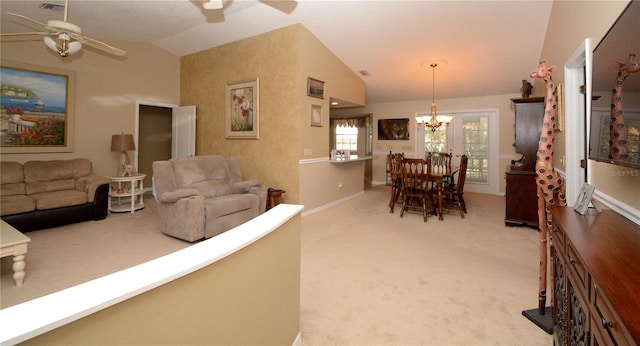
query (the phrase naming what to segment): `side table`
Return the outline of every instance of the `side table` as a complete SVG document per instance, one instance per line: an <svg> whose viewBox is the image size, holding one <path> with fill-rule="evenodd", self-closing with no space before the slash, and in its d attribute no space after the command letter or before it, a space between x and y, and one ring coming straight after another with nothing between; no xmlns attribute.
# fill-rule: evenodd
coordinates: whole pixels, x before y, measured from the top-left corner
<svg viewBox="0 0 640 346"><path fill-rule="evenodd" d="M109 195L108 207L110 212L128 212L133 213L137 210L144 208L144 194L143 182L146 176L146 174L139 173L131 176L110 176L111 181Z"/></svg>

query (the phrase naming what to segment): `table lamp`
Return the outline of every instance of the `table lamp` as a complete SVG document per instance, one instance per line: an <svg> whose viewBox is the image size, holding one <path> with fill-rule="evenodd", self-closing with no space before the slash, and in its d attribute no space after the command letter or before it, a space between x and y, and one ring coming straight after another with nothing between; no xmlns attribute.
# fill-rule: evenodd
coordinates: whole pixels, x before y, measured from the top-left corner
<svg viewBox="0 0 640 346"><path fill-rule="evenodd" d="M130 164L130 162L127 151L134 150L136 149L134 142L133 135L131 134L118 134L112 135L111 148L111 152L121 152L117 172L118 176L122 175L124 171L126 166Z"/></svg>

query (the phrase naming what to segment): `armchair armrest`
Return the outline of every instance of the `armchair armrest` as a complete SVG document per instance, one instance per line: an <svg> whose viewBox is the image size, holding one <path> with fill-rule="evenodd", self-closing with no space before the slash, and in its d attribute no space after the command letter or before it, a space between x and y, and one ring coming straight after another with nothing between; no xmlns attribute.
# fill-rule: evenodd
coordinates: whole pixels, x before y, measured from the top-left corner
<svg viewBox="0 0 640 346"><path fill-rule="evenodd" d="M80 178L76 180L75 188L79 191L83 191L87 194L88 198L88 202L92 202L94 201L97 188L102 185L111 183L111 181L108 177L93 175L89 175Z"/></svg>
<svg viewBox="0 0 640 346"><path fill-rule="evenodd" d="M165 192L160 195L159 198L160 201L166 203L174 203L181 199L199 195L199 192L195 189L181 189L169 192Z"/></svg>
<svg viewBox="0 0 640 346"><path fill-rule="evenodd" d="M260 181L256 180L249 180L247 181L243 181L235 183L232 188L234 194L239 194L248 193L250 192L252 187L260 187L261 185Z"/></svg>

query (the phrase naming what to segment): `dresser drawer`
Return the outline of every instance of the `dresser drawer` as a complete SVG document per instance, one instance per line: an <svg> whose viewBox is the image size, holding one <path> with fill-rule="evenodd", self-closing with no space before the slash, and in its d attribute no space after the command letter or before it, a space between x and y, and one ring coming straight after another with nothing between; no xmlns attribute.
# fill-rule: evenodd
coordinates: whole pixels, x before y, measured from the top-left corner
<svg viewBox="0 0 640 346"><path fill-rule="evenodd" d="M552 224L550 232L551 230L550 236L552 237L552 241L553 245L556 249L563 254L567 253L566 252L565 245L565 237L564 232L557 228L556 224Z"/></svg>
<svg viewBox="0 0 640 346"><path fill-rule="evenodd" d="M567 246L567 254L568 266L576 275L579 280L579 282L582 286L581 287L586 289L588 286L587 280L588 276L587 270L584 264L578 256L576 251L570 242Z"/></svg>
<svg viewBox="0 0 640 346"><path fill-rule="evenodd" d="M628 340L621 324L615 316L613 310L604 296L595 283L593 289L593 295L594 323L594 327L600 330L604 340L608 336L611 340L612 344L617 345L630 345L634 344Z"/></svg>

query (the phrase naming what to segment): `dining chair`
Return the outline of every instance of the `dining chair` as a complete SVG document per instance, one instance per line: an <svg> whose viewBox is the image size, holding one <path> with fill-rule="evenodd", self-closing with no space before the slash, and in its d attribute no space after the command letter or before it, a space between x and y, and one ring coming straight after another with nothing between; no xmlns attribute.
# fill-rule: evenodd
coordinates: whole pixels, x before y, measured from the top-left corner
<svg viewBox="0 0 640 346"><path fill-rule="evenodd" d="M467 212L466 205L464 198L464 187L466 178L468 159L467 155L462 155L460 159L460 165L457 171L457 183L453 186L444 186L442 193L445 199L445 204L448 209L458 208L462 219ZM434 194L430 192L429 196L433 204Z"/></svg>
<svg viewBox="0 0 640 346"><path fill-rule="evenodd" d="M401 181L402 180L401 173L401 162L404 157L404 153L391 153L387 155L387 174L389 174L390 183L391 187L391 195L389 203L390 213L394 213L394 209L395 205L399 200L401 201L402 188Z"/></svg>
<svg viewBox="0 0 640 346"><path fill-rule="evenodd" d="M422 212L424 221L425 223L427 219L428 179L426 161L422 159L406 159L406 158L401 161L401 166L402 202L402 209L400 217L403 217L405 211L413 210Z"/></svg>
<svg viewBox="0 0 640 346"><path fill-rule="evenodd" d="M443 182L445 185L453 187L454 185L454 181L452 178L452 154L444 152L429 152L426 156L427 161L429 169L429 173L439 174L443 175ZM435 189L432 183L431 189Z"/></svg>

